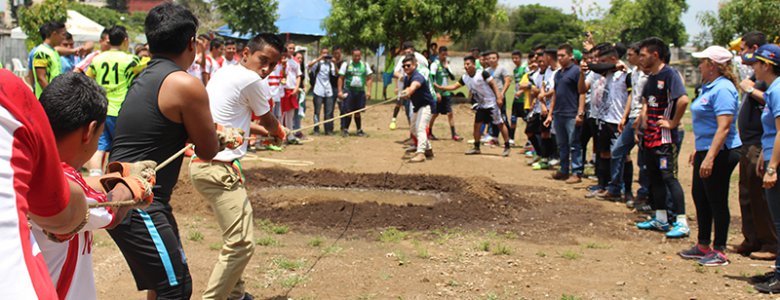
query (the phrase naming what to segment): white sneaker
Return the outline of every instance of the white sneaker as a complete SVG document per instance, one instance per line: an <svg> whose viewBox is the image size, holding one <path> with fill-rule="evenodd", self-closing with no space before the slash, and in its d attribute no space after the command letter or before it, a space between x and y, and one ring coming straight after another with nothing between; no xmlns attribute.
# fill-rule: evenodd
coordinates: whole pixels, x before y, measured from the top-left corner
<svg viewBox="0 0 780 300"><path fill-rule="evenodd" d="M552 159L549 161L549 165L554 166L558 166L560 164L560 160L558 159Z"/></svg>
<svg viewBox="0 0 780 300"><path fill-rule="evenodd" d="M509 141L510 147L514 147L515 146L515 142L514 139L510 139Z"/></svg>

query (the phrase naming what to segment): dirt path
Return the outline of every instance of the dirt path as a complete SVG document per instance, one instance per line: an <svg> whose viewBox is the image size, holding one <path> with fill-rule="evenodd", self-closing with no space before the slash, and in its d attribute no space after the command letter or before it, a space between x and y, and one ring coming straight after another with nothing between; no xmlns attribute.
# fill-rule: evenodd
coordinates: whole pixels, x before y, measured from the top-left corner
<svg viewBox="0 0 780 300"><path fill-rule="evenodd" d="M768 271L771 262L753 261L733 253L729 267L703 268L677 257L676 252L691 245L696 239L667 240L660 234L635 230L634 221L641 218L620 204L583 199L584 189L591 181L571 187L548 179L549 171L531 171L517 148L509 158L500 158L500 148L485 148L482 156L463 156L468 145L448 140L434 142L435 159L422 164L403 164L400 141L408 136L404 119L396 131L386 129L392 107L387 105L368 112L363 118L368 138L315 137L303 146L290 146L282 153L258 152L258 157L312 161L309 167L281 166L259 161L244 161L257 223L256 237L258 242L254 258L245 273L249 291L259 299L652 299L772 299L756 293L745 281L751 275ZM194 282L193 298L198 299L218 254L220 234L209 208L187 182L185 167L173 201ZM309 201L288 197L267 197L262 190L291 187L370 190L382 189L433 195L438 199L430 205L355 203L327 196L331 201ZM96 234L95 260L96 278L100 298L143 299L144 295L135 291L132 276L116 246L103 231ZM735 178L730 199L732 220L729 243L741 242ZM469 137L473 113L464 105L455 107L458 133ZM688 214L691 219L695 213L690 195L690 166L681 166L680 178L686 191ZM440 118L434 131L440 138L449 137L446 120ZM680 162L687 161L693 138L687 135ZM350 226L344 230L352 215Z"/></svg>

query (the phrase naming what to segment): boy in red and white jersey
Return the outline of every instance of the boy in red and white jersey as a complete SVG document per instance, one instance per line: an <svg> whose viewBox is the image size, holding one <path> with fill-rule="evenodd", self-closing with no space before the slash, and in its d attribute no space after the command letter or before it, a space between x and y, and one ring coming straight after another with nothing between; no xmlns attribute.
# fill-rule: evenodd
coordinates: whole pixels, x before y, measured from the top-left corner
<svg viewBox="0 0 780 300"><path fill-rule="evenodd" d="M43 92L40 101L53 129L62 169L66 179L82 190L88 204L134 199L133 194L141 195L147 187L150 196L152 183L140 178L122 178L112 175L102 178L94 177L84 178L76 168L86 163L95 151L106 118L107 102L103 89L90 79L80 74L67 73L57 77ZM49 234L35 223L31 221L31 230L41 250L59 299L96 299L96 291L94 281L91 255L93 237L92 230L114 227L132 207L126 206L118 208L105 207L88 209L86 224L75 234L63 235ZM149 168L153 169L156 164L152 162L140 162L126 165L127 169L125 175L138 174L143 170ZM130 189L113 189L114 186L122 186ZM120 182L124 185L113 185L107 183L113 180L115 184Z"/></svg>

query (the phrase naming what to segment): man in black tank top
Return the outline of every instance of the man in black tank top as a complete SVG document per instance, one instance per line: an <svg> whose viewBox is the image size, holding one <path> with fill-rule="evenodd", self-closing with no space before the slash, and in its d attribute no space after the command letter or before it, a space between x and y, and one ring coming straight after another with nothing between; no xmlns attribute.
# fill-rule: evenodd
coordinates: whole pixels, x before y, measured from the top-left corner
<svg viewBox="0 0 780 300"><path fill-rule="evenodd" d="M184 71L194 61L198 20L190 11L180 5L165 3L152 8L145 21L145 32L153 58L129 89L117 119L113 149L109 161L128 161L153 160L160 163L184 147L188 139L196 146L195 151L199 158L211 159L219 152L219 145L209 108L208 95L202 83ZM125 257L132 272L139 290L148 290L150 299L189 299L192 292L192 283L176 224L169 201L173 189L177 181L183 158L180 157L157 173L157 185L154 189L154 203L146 209L134 209L115 229L108 231Z"/></svg>

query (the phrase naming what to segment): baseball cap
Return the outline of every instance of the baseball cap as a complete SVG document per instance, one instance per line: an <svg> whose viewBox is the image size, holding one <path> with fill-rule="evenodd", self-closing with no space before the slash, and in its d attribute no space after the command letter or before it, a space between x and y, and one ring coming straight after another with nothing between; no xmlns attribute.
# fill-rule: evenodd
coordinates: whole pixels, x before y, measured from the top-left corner
<svg viewBox="0 0 780 300"><path fill-rule="evenodd" d="M750 64L760 60L766 63L777 66L780 65L780 46L773 44L765 44L757 49L754 53L749 53L742 56L744 63Z"/></svg>
<svg viewBox="0 0 780 300"><path fill-rule="evenodd" d="M729 62L733 58L733 54L725 48L720 46L711 46L700 52L695 52L691 54L695 58L706 58L711 60L716 63L720 64L724 64Z"/></svg>

